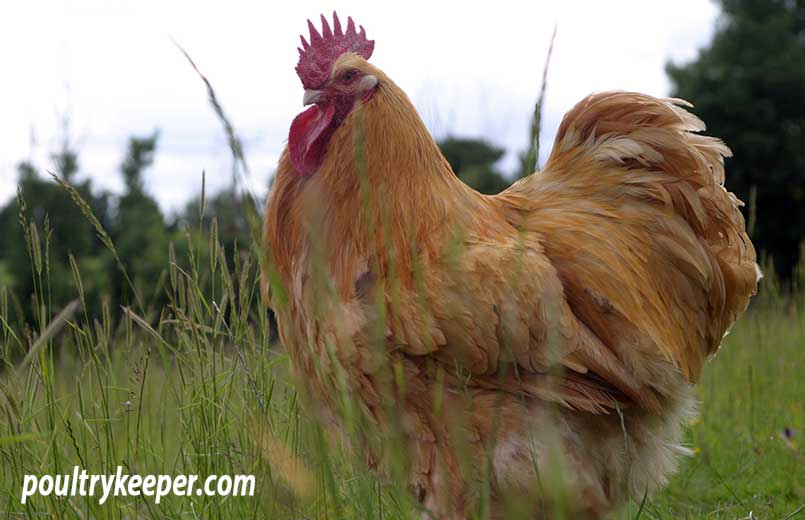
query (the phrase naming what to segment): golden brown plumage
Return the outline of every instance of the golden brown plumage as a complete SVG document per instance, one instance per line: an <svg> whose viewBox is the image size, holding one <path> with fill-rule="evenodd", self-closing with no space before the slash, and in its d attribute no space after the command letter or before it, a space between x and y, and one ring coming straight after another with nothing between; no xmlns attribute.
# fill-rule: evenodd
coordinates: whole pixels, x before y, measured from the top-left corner
<svg viewBox="0 0 805 520"><path fill-rule="evenodd" d="M405 94L384 74L357 54L345 53L331 66L330 83L347 69L378 79L370 99L356 105L334 130L315 173L300 175L287 152L282 155L266 209L264 236L267 255L266 294L278 318L280 336L309 409L335 431L346 428L343 395L353 396L366 419L365 438L370 463L386 471L383 436L398 426L408 453L406 475L417 497L436 518L465 518L478 506L484 480L490 480L490 515L502 518L512 502L533 516L565 504L576 517L598 518L625 500L659 488L676 465L683 420L692 412L691 388L707 359L753 295L758 277L754 249L746 234L737 199L723 188L723 157L730 152L719 140L696 134L704 125L673 101L619 91L588 96L564 117L547 167L492 198L475 193L454 175ZM535 486L539 476L563 474L563 487Z"/></svg>

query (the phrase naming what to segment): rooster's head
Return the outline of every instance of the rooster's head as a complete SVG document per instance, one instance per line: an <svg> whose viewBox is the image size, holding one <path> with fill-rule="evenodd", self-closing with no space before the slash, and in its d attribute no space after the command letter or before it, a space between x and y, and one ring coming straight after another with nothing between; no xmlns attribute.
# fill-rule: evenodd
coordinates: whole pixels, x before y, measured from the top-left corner
<svg viewBox="0 0 805 520"><path fill-rule="evenodd" d="M306 176L312 174L322 162L328 141L333 133L352 111L357 101L366 102L372 97L378 84L378 79L367 62L374 48L374 40L368 40L362 26L358 32L352 19L348 17L347 27L344 31L337 16L334 12L332 29L323 14L321 35L309 20L308 25L310 33L309 42L301 35L302 48L298 48L300 55L296 69L304 88L303 105L313 105L297 116L291 126L289 136L289 152L291 161L297 171Z"/></svg>

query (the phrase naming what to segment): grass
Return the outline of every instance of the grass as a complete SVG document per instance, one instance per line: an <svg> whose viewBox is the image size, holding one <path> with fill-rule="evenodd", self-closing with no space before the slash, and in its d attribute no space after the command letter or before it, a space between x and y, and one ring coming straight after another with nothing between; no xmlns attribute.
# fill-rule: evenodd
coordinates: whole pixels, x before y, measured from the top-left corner
<svg viewBox="0 0 805 520"><path fill-rule="evenodd" d="M45 304L35 331L22 332L0 325L3 363L0 375L0 513L10 518L48 516L72 518L415 518L420 514L404 486L375 478L360 461L323 440L326 435L301 410L287 376L288 361L280 345L272 344L268 317L260 303L256 272L257 250L229 267L222 248L211 235L209 244L189 243L187 259L173 259L167 268L167 307L163 310L109 309L96 318L69 309L60 315ZM698 388L700 418L688 430L688 443L696 449L663 493L622 511L622 518L667 519L698 518L788 518L805 502L805 462L801 448L805 419L805 295L783 296L772 279L708 366ZM143 497L113 498L102 507L95 498L32 497L23 505L19 502L24 474L68 474L75 465L94 473L113 473L119 464L128 472L144 474L254 474L257 484L255 497L167 497L158 505ZM47 302L47 248L42 244L30 246L39 302ZM0 300L0 323L11 321L5 295ZM83 281L73 261L77 301L81 302ZM36 232L28 240L41 240Z"/></svg>
<svg viewBox="0 0 805 520"><path fill-rule="evenodd" d="M802 450L805 421L805 314L801 305L785 305L780 302L760 302L737 323L718 355L707 366L696 393L701 401L699 418L689 428L688 441L697 453L685 462L680 471L661 495L652 501L647 509L647 518L746 518L752 511L756 518L782 519L805 503L805 458Z"/></svg>
<svg viewBox="0 0 805 520"><path fill-rule="evenodd" d="M0 260L0 287L6 286L10 285L12 280L11 276L8 272L8 269L6 263Z"/></svg>

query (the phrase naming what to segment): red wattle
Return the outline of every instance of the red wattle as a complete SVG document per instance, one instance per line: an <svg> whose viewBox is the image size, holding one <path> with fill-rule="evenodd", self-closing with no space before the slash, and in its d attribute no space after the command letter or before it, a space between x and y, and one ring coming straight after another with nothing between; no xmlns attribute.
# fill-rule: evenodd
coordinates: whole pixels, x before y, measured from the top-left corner
<svg viewBox="0 0 805 520"><path fill-rule="evenodd" d="M331 125L335 112L334 104L330 103L323 111L318 105L314 105L297 116L292 123L289 134L289 152L291 161L295 169L304 176L309 176L319 167L323 159L327 143L334 129Z"/></svg>

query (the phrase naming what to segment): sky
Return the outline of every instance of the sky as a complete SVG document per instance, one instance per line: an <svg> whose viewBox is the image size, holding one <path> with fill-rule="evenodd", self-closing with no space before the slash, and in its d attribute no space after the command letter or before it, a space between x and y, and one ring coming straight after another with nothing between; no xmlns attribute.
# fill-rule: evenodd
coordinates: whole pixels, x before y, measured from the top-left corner
<svg viewBox="0 0 805 520"><path fill-rule="evenodd" d="M502 170L513 171L517 153L527 147L529 120L539 89L551 32L558 27L548 78L541 145L544 160L563 114L588 93L612 89L633 90L658 96L667 95L671 87L663 69L668 61L688 62L710 41L720 12L712 0L681 0L673 3L641 1L550 1L439 2L420 0L390 3L355 0L302 2L230 0L226 2L151 0L34 0L6 3L0 25L0 204L15 194L18 162L29 159L42 170L53 167L49 157L67 135L79 153L80 179L90 177L95 187L118 193L124 188L119 168L129 135L147 135L158 128L160 136L155 164L146 174L146 188L169 214L176 211L201 190L202 170L210 192L231 184L232 161L224 131L208 103L205 87L173 43L181 43L210 81L243 142L251 172L250 187L261 196L285 143L290 122L302 109L303 90L295 71L300 33L307 35L306 19L337 10L343 21L349 14L376 41L372 61L406 91L434 136L484 137L509 151L500 164Z"/></svg>

